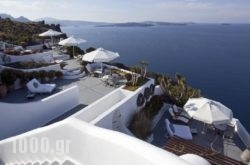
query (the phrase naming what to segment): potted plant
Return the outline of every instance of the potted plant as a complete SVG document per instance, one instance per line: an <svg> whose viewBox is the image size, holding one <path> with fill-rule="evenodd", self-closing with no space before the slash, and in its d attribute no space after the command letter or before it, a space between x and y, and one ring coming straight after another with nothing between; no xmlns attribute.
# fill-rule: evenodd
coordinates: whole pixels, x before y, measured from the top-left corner
<svg viewBox="0 0 250 165"><path fill-rule="evenodd" d="M0 98L2 98L6 96L7 92L7 88L6 84L0 84Z"/></svg>
<svg viewBox="0 0 250 165"><path fill-rule="evenodd" d="M50 70L48 73L48 77L50 81L54 80L55 76L55 71L54 70Z"/></svg>
<svg viewBox="0 0 250 165"><path fill-rule="evenodd" d="M46 71L44 70L40 70L39 72L39 76L42 82L45 82L46 80L47 75L48 75Z"/></svg>
<svg viewBox="0 0 250 165"><path fill-rule="evenodd" d="M30 73L26 72L23 72L23 73L20 79L20 84L22 88L26 86L26 84L29 80Z"/></svg>
<svg viewBox="0 0 250 165"><path fill-rule="evenodd" d="M34 78L38 79L39 78L40 78L39 72L37 71L33 71L29 73L29 78L30 80Z"/></svg>
<svg viewBox="0 0 250 165"><path fill-rule="evenodd" d="M131 132L138 138L144 140L146 140L149 136L151 133L151 120L147 117L143 111L139 111L141 112L137 112L132 120L130 127Z"/></svg>
<svg viewBox="0 0 250 165"><path fill-rule="evenodd" d="M56 70L55 75L57 78L61 78L63 75L62 71L57 71Z"/></svg>
<svg viewBox="0 0 250 165"><path fill-rule="evenodd" d="M1 74L1 77L2 83L6 84L7 86L8 91L13 91L15 88L14 83L16 80L16 71L11 69L4 69Z"/></svg>

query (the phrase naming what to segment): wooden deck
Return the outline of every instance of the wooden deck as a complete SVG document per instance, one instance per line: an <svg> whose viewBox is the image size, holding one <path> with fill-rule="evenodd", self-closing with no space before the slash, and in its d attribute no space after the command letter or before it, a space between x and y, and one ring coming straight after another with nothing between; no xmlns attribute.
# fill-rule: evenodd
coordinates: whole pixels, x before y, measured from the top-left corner
<svg viewBox="0 0 250 165"><path fill-rule="evenodd" d="M243 165L245 164L241 162L233 159L222 154L218 152L212 151L211 149L195 144L191 141L185 140L177 137L173 137L169 139L163 148L164 149L171 152L176 154L177 155L181 155L185 154L190 153L194 154L199 155L206 159L213 165Z"/></svg>

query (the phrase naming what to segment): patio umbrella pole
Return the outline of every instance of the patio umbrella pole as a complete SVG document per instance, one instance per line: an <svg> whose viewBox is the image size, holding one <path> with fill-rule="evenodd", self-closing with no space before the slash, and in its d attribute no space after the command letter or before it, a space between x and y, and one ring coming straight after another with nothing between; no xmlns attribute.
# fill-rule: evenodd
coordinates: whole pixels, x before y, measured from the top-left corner
<svg viewBox="0 0 250 165"><path fill-rule="evenodd" d="M206 123L204 123L203 128L201 133L204 134L206 133L205 130Z"/></svg>

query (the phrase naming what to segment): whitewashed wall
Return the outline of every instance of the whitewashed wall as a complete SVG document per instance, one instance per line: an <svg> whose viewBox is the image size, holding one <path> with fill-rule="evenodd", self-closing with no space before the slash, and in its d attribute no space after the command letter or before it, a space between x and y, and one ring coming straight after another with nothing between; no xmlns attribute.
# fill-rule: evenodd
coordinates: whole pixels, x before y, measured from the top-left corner
<svg viewBox="0 0 250 165"><path fill-rule="evenodd" d="M154 79L150 79L148 82L136 90L137 91L132 92L121 88L116 90L102 98L80 111L75 115L74 116L81 120L94 124L100 127L109 129L113 130L113 122L119 122L120 126L124 127L128 126L130 122L132 117L135 113L136 111L140 109L140 107L137 107L136 101L139 93L144 93L144 89L152 84L154 84ZM116 116L118 112L119 118L117 119L114 115L115 113ZM113 121L115 120L120 120L118 121Z"/></svg>
<svg viewBox="0 0 250 165"><path fill-rule="evenodd" d="M4 139L4 138L16 135L30 130L41 126L71 109L79 104L79 90L77 86L72 87L67 89L53 95L47 97L39 101L35 101L28 103L18 104L0 103L0 139Z"/></svg>
<svg viewBox="0 0 250 165"><path fill-rule="evenodd" d="M35 62L43 61L44 58L49 58L53 60L53 53L52 51L48 51L48 52L37 53L28 55L17 56L11 55L6 55L10 57L12 64L13 62L28 61L37 61Z"/></svg>
<svg viewBox="0 0 250 165"><path fill-rule="evenodd" d="M26 46L26 50L43 50L43 44L36 44L38 45Z"/></svg>
<svg viewBox="0 0 250 165"><path fill-rule="evenodd" d="M55 65L51 65L44 67L37 68L31 69L17 69L25 72L39 71L42 70L48 71L53 70L58 71L62 71L60 65L61 64L53 64ZM1 65L0 66L0 70L7 69L14 69L14 68Z"/></svg>
<svg viewBox="0 0 250 165"><path fill-rule="evenodd" d="M87 122L91 122L104 113L108 112L111 108L117 104L118 104L129 94L124 92L123 92L119 89L117 89L100 99L88 106L83 109L76 114L74 116L77 118Z"/></svg>
<svg viewBox="0 0 250 165"><path fill-rule="evenodd" d="M9 163L23 162L23 163L47 160L58 160L60 161L66 158L70 158L79 164L98 165L102 164L107 165L115 164L124 165L134 164L141 165L167 165L170 161L172 165L189 165L186 161L171 153L154 146L142 141L117 132L96 127L75 118L71 118L47 127L37 129L25 134L2 141L0 141L0 157L6 164ZM32 138L36 138L40 142L43 137L49 138L49 151L58 151L56 146L57 140L68 140L71 142L69 146L69 152L62 155L55 154L56 152L52 153L48 152L49 153L38 152L34 154L29 150L24 153L17 152L14 155L12 145L13 141L24 138L28 141Z"/></svg>

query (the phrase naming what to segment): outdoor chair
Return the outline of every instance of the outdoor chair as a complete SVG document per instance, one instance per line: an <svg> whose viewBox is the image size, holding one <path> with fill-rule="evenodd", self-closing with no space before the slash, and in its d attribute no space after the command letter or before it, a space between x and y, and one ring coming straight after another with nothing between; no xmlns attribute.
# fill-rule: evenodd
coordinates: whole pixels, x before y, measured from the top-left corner
<svg viewBox="0 0 250 165"><path fill-rule="evenodd" d="M191 119L191 117L187 112L182 109L183 108L177 107L174 103L173 108L173 110L176 115L182 116L186 118Z"/></svg>
<svg viewBox="0 0 250 165"><path fill-rule="evenodd" d="M31 93L52 93L53 89L54 90L56 86L56 84L41 84L38 80L34 78L35 79L33 79L26 84L26 85L28 89Z"/></svg>
<svg viewBox="0 0 250 165"><path fill-rule="evenodd" d="M87 73L89 76L93 75L93 69L91 65L92 64L87 64L85 67L87 71Z"/></svg>
<svg viewBox="0 0 250 165"><path fill-rule="evenodd" d="M170 122L167 118L165 119L166 129L170 137L176 136L187 140L192 140L192 134L189 126L183 125L174 124L170 123Z"/></svg>
<svg viewBox="0 0 250 165"><path fill-rule="evenodd" d="M173 120L177 120L183 122L184 123L188 123L189 121L189 119L184 116L178 115L175 114L173 109L171 106L168 110L170 115L171 115L171 116Z"/></svg>

